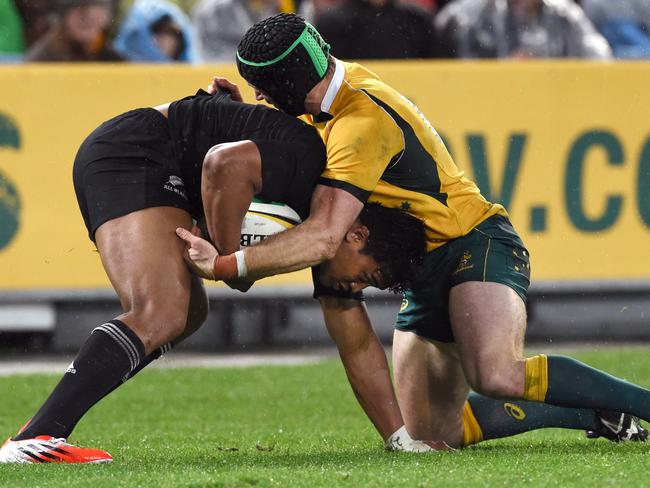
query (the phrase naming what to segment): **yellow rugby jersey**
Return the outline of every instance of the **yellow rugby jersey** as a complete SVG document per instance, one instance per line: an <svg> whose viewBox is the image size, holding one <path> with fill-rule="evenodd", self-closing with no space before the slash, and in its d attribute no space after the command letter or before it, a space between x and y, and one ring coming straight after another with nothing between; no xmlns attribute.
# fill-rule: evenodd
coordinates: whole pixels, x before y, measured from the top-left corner
<svg viewBox="0 0 650 488"><path fill-rule="evenodd" d="M377 202L388 207L401 208L425 221L428 240L428 250L432 250L455 238L465 235L480 223L495 214L507 216L505 208L487 201L480 193L478 187L457 168L439 135L415 105L383 82L372 72L355 63L347 63L337 60L336 72L323 104L324 114L318 117L306 116L306 120L318 130L327 148L327 165L318 183L345 189L363 201Z"/></svg>

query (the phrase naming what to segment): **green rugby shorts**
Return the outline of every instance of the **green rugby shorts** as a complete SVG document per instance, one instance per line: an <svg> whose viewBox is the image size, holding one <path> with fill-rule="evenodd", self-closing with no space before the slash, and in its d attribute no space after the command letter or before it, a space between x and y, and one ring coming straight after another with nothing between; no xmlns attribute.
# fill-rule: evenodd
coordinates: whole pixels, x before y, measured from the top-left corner
<svg viewBox="0 0 650 488"><path fill-rule="evenodd" d="M522 241L512 226L508 218L497 215L489 218L477 226L465 236L452 240L427 254L420 269L416 271L412 287L405 292L395 326L396 330L409 331L426 338L441 342L454 342L449 313L449 295L451 288L462 283L473 281L499 283L512 288L525 303L530 282L530 265L529 254Z"/></svg>

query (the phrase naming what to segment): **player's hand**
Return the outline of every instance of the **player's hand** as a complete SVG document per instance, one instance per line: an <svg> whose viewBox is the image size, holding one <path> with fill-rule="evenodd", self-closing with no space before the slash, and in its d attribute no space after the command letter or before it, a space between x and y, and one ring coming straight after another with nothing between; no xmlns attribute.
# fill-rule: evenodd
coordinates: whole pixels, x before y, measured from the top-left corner
<svg viewBox="0 0 650 488"><path fill-rule="evenodd" d="M207 92L213 95L219 91L225 91L230 93L233 100L239 102L243 102L243 98L240 91L239 87L225 78L214 76L211 84L207 87Z"/></svg>
<svg viewBox="0 0 650 488"><path fill-rule="evenodd" d="M454 449L452 448L443 441L424 441L412 439L404 425L386 440L385 445L386 449L390 451L412 452L423 453L421 452L444 451L454 451Z"/></svg>
<svg viewBox="0 0 650 488"><path fill-rule="evenodd" d="M184 258L190 269L195 275L205 279L214 279L214 264L218 254L216 248L208 241L200 237L200 231L197 227L193 227L192 232L180 227L175 230L177 234L186 244Z"/></svg>

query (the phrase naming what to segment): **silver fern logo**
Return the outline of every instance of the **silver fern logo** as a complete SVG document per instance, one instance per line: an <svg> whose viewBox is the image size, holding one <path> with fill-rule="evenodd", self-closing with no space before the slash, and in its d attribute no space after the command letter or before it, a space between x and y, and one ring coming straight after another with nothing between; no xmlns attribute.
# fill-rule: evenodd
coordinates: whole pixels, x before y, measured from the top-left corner
<svg viewBox="0 0 650 488"><path fill-rule="evenodd" d="M186 197L185 187L184 183L180 177L174 175L170 175L168 180L163 187L165 190L170 191L182 197L183 199L188 200L187 195Z"/></svg>

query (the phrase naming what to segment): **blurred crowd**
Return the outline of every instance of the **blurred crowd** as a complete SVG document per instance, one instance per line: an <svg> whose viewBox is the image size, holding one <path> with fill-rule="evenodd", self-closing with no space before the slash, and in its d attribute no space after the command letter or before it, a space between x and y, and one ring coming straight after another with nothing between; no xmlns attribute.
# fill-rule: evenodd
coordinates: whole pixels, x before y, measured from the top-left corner
<svg viewBox="0 0 650 488"><path fill-rule="evenodd" d="M588 59L633 58L650 58L650 0L197 0L191 1L139 0L0 0L0 62L102 62L233 62L238 42L248 28L257 21L278 12L298 12L314 25L332 45L332 54L343 59L468 58L584 58Z"/></svg>

